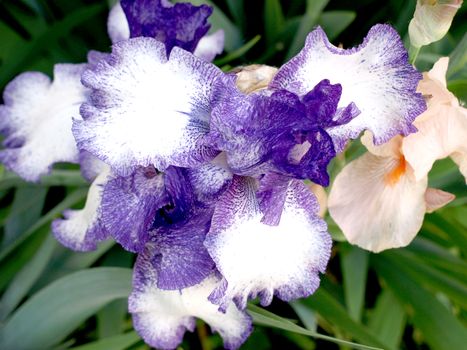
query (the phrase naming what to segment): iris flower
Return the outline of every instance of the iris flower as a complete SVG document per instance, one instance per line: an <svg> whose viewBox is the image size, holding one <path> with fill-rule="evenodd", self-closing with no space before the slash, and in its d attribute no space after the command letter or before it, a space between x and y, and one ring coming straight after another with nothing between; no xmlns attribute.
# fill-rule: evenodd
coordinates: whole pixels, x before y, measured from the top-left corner
<svg viewBox="0 0 467 350"><path fill-rule="evenodd" d="M425 110L425 102L416 89L421 76L407 61L407 54L397 32L388 25L374 25L360 46L346 50L333 46L319 27L309 34L302 52L278 69L262 66L242 67L226 74L209 62L219 50L219 36L206 36L211 9L159 0L124 0L111 11L109 30L114 43L110 54L92 52L88 65L57 67L54 83L40 73L26 73L10 83L4 94L5 105L0 108L2 130L7 137L0 157L8 167L29 180L37 180L57 161L80 161L84 175L92 182L85 208L81 211L69 211L53 224L53 231L61 242L76 250L93 250L99 241L112 237L127 250L138 254L129 305L135 328L150 346L174 349L181 341L186 330L193 330L196 317L203 319L223 337L226 349L238 348L251 332L251 319L245 310L249 300L256 298L266 307L275 296L285 301L308 296L317 289L331 253L331 239L325 222L319 215L318 201L303 180L308 179L322 186L330 184L326 168L331 159L364 130L371 130L376 144L383 144L398 134L407 135L416 130L411 122ZM71 153L62 156L63 135L67 135ZM34 151L39 139L48 157Z"/></svg>
<svg viewBox="0 0 467 350"><path fill-rule="evenodd" d="M369 151L358 159L349 163L336 178L329 197L329 212L350 242L366 249L376 252L391 248L406 246L412 241L422 226L424 215L442 207L454 199L454 195L437 189L428 188L428 174L435 161L450 156L459 164L461 171L466 178L467 150L465 142L467 138L467 111L459 103L453 94L447 90L445 76L448 66L448 58L441 58L430 71L424 74L424 79L419 83L418 90L427 98L427 110L415 119L414 123L418 131L405 137L397 136L381 146L373 146L370 135L363 135L362 142Z"/></svg>

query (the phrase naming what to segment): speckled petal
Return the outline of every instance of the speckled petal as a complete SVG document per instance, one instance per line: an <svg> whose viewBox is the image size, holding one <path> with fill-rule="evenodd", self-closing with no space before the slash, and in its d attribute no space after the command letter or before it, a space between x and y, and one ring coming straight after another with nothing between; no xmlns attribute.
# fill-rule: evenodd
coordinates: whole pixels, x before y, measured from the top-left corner
<svg viewBox="0 0 467 350"><path fill-rule="evenodd" d="M145 249L145 253L153 265L157 272L158 276L157 287L166 290L178 290L196 285L201 282L214 271L214 264L203 244L207 232L210 226L213 210L208 208L207 210L200 210L185 221L166 227L162 227L156 230L152 233L151 243L148 243Z"/></svg>
<svg viewBox="0 0 467 350"><path fill-rule="evenodd" d="M52 231L54 235L60 243L69 248L78 251L89 251L97 248L97 243L110 237L109 233L102 224L101 220L100 209L102 198L102 194L103 188L111 176L110 167L106 167L96 178L91 185L88 193L86 203L84 208L80 210L67 210L63 213L64 219L57 219L52 222Z"/></svg>
<svg viewBox="0 0 467 350"><path fill-rule="evenodd" d="M0 161L27 181L38 181L41 175L48 173L51 169L53 164L59 162L78 162L78 155L75 140L71 131L72 118L79 118L79 105L86 100L87 90L80 82L80 77L86 66L85 64L60 64L54 66L54 78L53 82L44 74L36 72L23 73L10 82L3 93L4 105L0 105L0 131L5 137L3 143L4 149L0 151Z"/></svg>
<svg viewBox="0 0 467 350"><path fill-rule="evenodd" d="M212 82L221 72L218 68L178 48L173 48L170 59L166 58L164 45L156 40L149 38L136 38L114 44L112 54L93 69L84 72L82 82L92 90L90 102L82 105L81 112L84 120L74 122L73 131L80 149L88 151L107 163L118 173L124 176L129 174L138 166L153 165L162 171L170 165L183 166L192 166L213 158L217 153L207 146L200 145L199 140L208 132L210 115L210 94Z"/></svg>
<svg viewBox="0 0 467 350"><path fill-rule="evenodd" d="M102 214L102 221L107 230L117 242L121 244L125 249L134 252L139 252L143 250L145 245L149 240L150 236L149 232L153 225L156 215L157 210L168 204L169 200L166 195L164 183L164 176L156 172L155 168L139 168L132 174L126 177L116 176L109 180L104 189L101 208Z"/></svg>
<svg viewBox="0 0 467 350"><path fill-rule="evenodd" d="M415 91L421 76L408 62L408 55L397 32L388 25L375 25L369 32L363 43L358 47L346 50L333 46L328 40L323 30L319 27L308 35L304 49L295 57L279 69L269 87L277 89L286 89L303 96L323 79L329 79L332 84L342 84L341 107L354 103L362 113L346 124L325 129L333 138L337 151L341 151L348 140L356 138L363 129L372 130L377 144L384 143L398 133L406 135L417 130L412 125L413 119L426 109L422 96Z"/></svg>
<svg viewBox="0 0 467 350"><path fill-rule="evenodd" d="M219 283L219 279L213 275L207 278L199 284L179 291L168 291L157 288L158 275L151 262L143 255L139 255L135 267L133 281L133 290L129 298L129 310L132 314L134 327L148 345L156 348L167 349L175 349L182 341L186 331L193 331L195 327L195 318L200 318L211 326L212 330L218 332L224 340L224 348L229 349L238 349L252 331L252 325L250 317L244 312L240 311L231 302L224 313L218 311L216 306L208 301L209 294Z"/></svg>
<svg viewBox="0 0 467 350"><path fill-rule="evenodd" d="M240 309L244 309L249 298L259 297L262 305L270 305L274 294L285 301L308 296L319 287L319 273L325 271L331 249L331 239L327 231L325 222L317 216L318 205L313 195L301 181L294 180L290 182L286 193L279 225L271 226L260 223L263 216L256 198L254 182L249 178L235 177L228 191L221 196L215 210L210 230L206 238L205 244L218 269L224 278L222 283L210 296L210 300L223 310L233 300Z"/></svg>

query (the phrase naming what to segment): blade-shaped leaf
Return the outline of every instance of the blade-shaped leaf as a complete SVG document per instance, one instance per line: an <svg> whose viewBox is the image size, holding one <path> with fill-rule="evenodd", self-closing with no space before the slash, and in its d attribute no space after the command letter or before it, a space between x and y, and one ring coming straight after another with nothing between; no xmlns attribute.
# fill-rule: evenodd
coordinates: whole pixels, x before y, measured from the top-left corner
<svg viewBox="0 0 467 350"><path fill-rule="evenodd" d="M51 284L33 296L19 308L0 330L0 348L7 350L36 350L47 349L61 341L85 320L111 301L128 296L131 290L131 269L115 268L93 268L95 269L84 270L67 276Z"/></svg>

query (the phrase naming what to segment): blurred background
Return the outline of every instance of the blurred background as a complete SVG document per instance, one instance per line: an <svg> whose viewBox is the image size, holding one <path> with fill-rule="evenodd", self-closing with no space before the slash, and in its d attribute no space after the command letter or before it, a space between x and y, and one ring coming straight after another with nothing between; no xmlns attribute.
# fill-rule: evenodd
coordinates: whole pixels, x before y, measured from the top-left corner
<svg viewBox="0 0 467 350"><path fill-rule="evenodd" d="M336 339L384 349L441 349L454 350L467 349L467 196L465 181L451 160L443 160L436 163L430 175L430 186L454 193L457 198L446 207L426 216L423 228L411 245L405 248L372 254L348 244L337 226L326 216L335 243L332 257L321 287L313 296L290 304L275 300L267 310L252 305L250 310L257 324L254 332L241 349L349 349L353 347ZM16 341L15 349L143 350L148 348L132 330L131 319L126 310L126 298L134 256L112 243L104 243L93 253L75 253L60 246L50 235L50 222L68 207L82 208L88 187L77 166L60 164L38 185L26 183L0 166L0 335ZM360 43L372 25L383 22L393 25L407 44L407 28L415 8L415 1L393 0L384 1L372 0L349 1L341 0L229 0L203 1L195 0L195 4L206 3L214 6L211 30L224 29L226 36L225 52L214 62L225 70L241 65L257 63L279 66L302 49L306 35L317 25L321 25L333 43L348 48ZM20 72L33 70L51 74L55 63L85 62L88 50L111 51L106 28L107 14L113 2L104 0L0 0L0 90ZM467 101L467 26L466 5L455 16L450 32L440 41L422 48L416 63L420 71L429 70L439 57L458 53L464 67L448 78L448 87L460 100ZM197 331L187 334L181 348L206 350L222 348L221 339L199 320ZM346 163L364 152L357 140L330 166L331 180ZM121 267L106 274L88 274L90 267ZM312 337L317 332L325 336Z"/></svg>

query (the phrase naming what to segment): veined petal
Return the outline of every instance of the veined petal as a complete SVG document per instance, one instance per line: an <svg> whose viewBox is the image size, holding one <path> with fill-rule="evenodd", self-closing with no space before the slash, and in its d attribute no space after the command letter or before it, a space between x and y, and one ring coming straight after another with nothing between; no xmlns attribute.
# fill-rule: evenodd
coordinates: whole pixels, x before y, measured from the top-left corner
<svg viewBox="0 0 467 350"><path fill-rule="evenodd" d="M86 100L86 88L80 84L80 77L86 66L85 64L59 64L54 66L54 78L53 82L44 74L36 72L29 72L21 74L8 84L3 95L4 105L0 105L0 130L5 136L3 143L5 148L0 153L0 161L27 181L38 181L41 175L48 173L55 162L78 162L78 151L71 130L72 118L79 118L79 105Z"/></svg>
<svg viewBox="0 0 467 350"><path fill-rule="evenodd" d="M238 310L233 303L229 303L225 313L218 311L216 306L208 301L209 294L219 283L218 278L212 275L199 284L185 289L173 291L162 290L157 287L158 276L150 261L143 255L139 255L135 267L133 281L133 290L129 298L129 311L133 314L133 326L146 342L152 347L166 349L174 349L181 343L186 330L193 331L195 327L195 317L203 320L211 326L212 330L218 332L224 340L224 347L228 349L236 349L241 345L252 331L251 319L246 313Z"/></svg>
<svg viewBox="0 0 467 350"><path fill-rule="evenodd" d="M121 5L128 21L131 38L142 36L154 38L164 43L169 54L173 47L180 47L190 52L194 51L199 41L208 31L210 26L207 22L207 18L212 14L212 8L206 5L196 6L189 3L180 3L172 4L167 1L157 0L148 1L146 0L121 0Z"/></svg>
<svg viewBox="0 0 467 350"><path fill-rule="evenodd" d="M130 30L128 22L125 14L120 4L119 0L112 8L109 14L107 22L107 28L108 34L112 42L112 43L116 43L120 41L126 40L130 38Z"/></svg>
<svg viewBox="0 0 467 350"><path fill-rule="evenodd" d="M330 192L328 203L328 209L332 217L342 230L348 241L370 251L377 252L387 249L405 246L409 244L421 228L426 209L425 200L425 193L427 186L427 177L417 181L413 175L413 171L403 158L389 157L380 157L367 153L346 165L336 178Z"/></svg>
<svg viewBox="0 0 467 350"><path fill-rule="evenodd" d="M93 182L96 177L103 172L107 170L108 165L92 155L88 152L84 151L80 151L79 158L80 170L82 175L88 182Z"/></svg>
<svg viewBox="0 0 467 350"><path fill-rule="evenodd" d="M331 241L325 222L316 215L318 205L315 198L301 181L291 180L286 193L279 225L271 226L260 223L263 216L256 198L254 182L250 178L234 177L231 187L219 200L214 213L210 230L206 238L205 244L218 269L224 278L222 283L210 296L210 300L224 310L232 299L240 309L244 309L249 298L259 297L262 305L267 305L272 302L273 294L286 301L312 294L319 286L319 272L324 272L330 255Z"/></svg>
<svg viewBox="0 0 467 350"><path fill-rule="evenodd" d="M165 190L164 176L156 172L154 168L149 167L147 168L139 168L132 174L126 177L116 176L109 180L104 189L101 208L102 214L102 221L107 230L117 242L121 244L125 249L134 252L139 252L143 250L145 245L149 240L150 236L149 232L152 228L158 210L169 203Z"/></svg>
<svg viewBox="0 0 467 350"><path fill-rule="evenodd" d="M78 251L88 251L96 249L97 243L110 237L109 233L102 224L101 220L100 209L102 198L102 194L103 188L111 176L110 168L106 167L96 178L91 185L88 193L86 203L84 208L80 210L67 210L63 212L64 219L57 219L52 222L52 231L57 240L66 247Z"/></svg>
<svg viewBox="0 0 467 350"><path fill-rule="evenodd" d="M353 102L362 113L346 124L325 129L333 138L337 150L341 152L347 140L356 138L362 130L368 129L373 132L376 144L384 143L397 134L406 135L417 130L411 124L417 115L425 111L425 104L421 95L415 92L421 76L408 62L408 55L396 31L388 25L376 25L369 32L363 43L358 47L346 50L333 46L328 40L323 30L319 27L308 35L304 49L295 57L279 69L269 87L279 89L286 89L302 96L324 79L329 79L332 84L342 84L341 106L347 106Z"/></svg>
<svg viewBox="0 0 467 350"><path fill-rule="evenodd" d="M200 145L199 140L209 131L210 107L210 93L213 80L221 73L219 69L183 50L174 48L169 59L166 58L164 45L153 38L137 38L117 43L113 47L113 52L105 61L100 61L97 67L84 73L82 79L84 84L92 89L91 102L82 105L81 110L84 120L74 122L73 131L80 148L88 151L112 166L115 171L124 176L129 174L138 166L154 165L158 169L163 170L170 165L183 166L192 166L213 158L217 153L207 146Z"/></svg>
<svg viewBox="0 0 467 350"><path fill-rule="evenodd" d="M209 62L213 61L215 57L219 54L223 52L224 48L224 31L221 29L209 35L203 36L200 40L194 52L194 55L205 60Z"/></svg>
<svg viewBox="0 0 467 350"><path fill-rule="evenodd" d="M200 210L185 221L166 227L161 227L152 233L151 243L146 244L145 252L146 258L151 261L158 275L157 288L168 290L178 290L198 284L214 272L215 265L203 244L211 222L213 209Z"/></svg>

